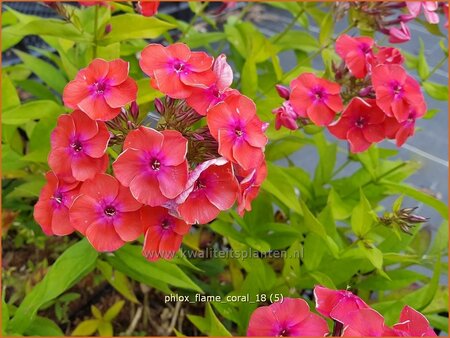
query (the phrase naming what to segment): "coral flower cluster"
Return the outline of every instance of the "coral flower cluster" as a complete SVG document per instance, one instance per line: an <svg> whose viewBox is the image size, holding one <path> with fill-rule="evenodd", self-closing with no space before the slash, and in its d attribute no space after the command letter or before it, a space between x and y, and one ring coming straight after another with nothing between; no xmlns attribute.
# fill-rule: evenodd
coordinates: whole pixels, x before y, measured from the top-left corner
<svg viewBox="0 0 450 338"><path fill-rule="evenodd" d="M416 337L431 336L436 336L427 319L421 313L406 305L400 313L399 322L391 327L385 324L383 316L350 291L329 289L321 286L316 286L314 291L316 310L320 315L311 312L308 303L302 299L286 298L270 305L257 308L252 314L248 326L247 336L273 336L277 337L296 336L351 336L355 337L400 336L412 336ZM331 332L325 319L321 315L333 321L335 326Z"/></svg>
<svg viewBox="0 0 450 338"><path fill-rule="evenodd" d="M267 125L258 118L254 102L231 87L233 74L224 54L215 59L203 52L191 51L185 44L176 43L167 47L157 44L150 44L141 52L140 65L144 73L149 76L151 85L166 96L161 99L156 99L154 103L158 122L152 124L150 116L139 116L136 82L130 77L128 63L120 59L111 61L95 59L66 86L63 95L65 105L74 110L69 114L61 115L51 136L51 150L48 160L51 171L46 174L47 182L34 209L34 218L47 235L65 235L77 231L86 237L97 251L115 251L128 242L133 241L144 235L143 254L150 260L173 257L180 246L183 238L193 224L206 224L214 220L220 212L231 208L236 204L240 215L251 209L251 202L258 194L259 189L267 174L264 151L267 139L264 133Z"/></svg>
<svg viewBox="0 0 450 338"><path fill-rule="evenodd" d="M286 100L281 106L272 112L276 115L275 126L277 130L282 126L294 130L306 124L313 124L326 127L336 137L349 142L351 151L355 153L365 151L372 144L387 139L395 139L398 147L402 146L410 136L414 134L416 120L424 117L427 107L419 83L407 73L402 65L404 58L396 48L379 46L370 37L353 37L343 34L336 40L336 52L342 60L340 65L334 66L335 80L331 81L319 77L312 73L303 73L290 83L290 89L278 85L277 89L280 96Z"/></svg>

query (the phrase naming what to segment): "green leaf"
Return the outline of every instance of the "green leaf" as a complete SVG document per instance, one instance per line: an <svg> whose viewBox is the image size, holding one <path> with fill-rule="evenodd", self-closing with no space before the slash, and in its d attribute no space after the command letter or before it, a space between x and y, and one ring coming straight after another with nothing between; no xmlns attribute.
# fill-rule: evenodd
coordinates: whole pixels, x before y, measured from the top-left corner
<svg viewBox="0 0 450 338"><path fill-rule="evenodd" d="M82 322L74 329L74 330L71 335L74 336L90 336L94 334L97 330L100 324L100 320L86 320Z"/></svg>
<svg viewBox="0 0 450 338"><path fill-rule="evenodd" d="M433 98L437 100L446 101L448 101L449 96L448 95L448 86L435 83L427 81L426 80L423 84L423 85L425 92Z"/></svg>
<svg viewBox="0 0 450 338"><path fill-rule="evenodd" d="M383 270L383 253L377 248L373 246L369 246L365 243L362 241L358 241L358 245L360 249L364 254L367 258L377 270L379 274L389 280L390 280L390 278Z"/></svg>
<svg viewBox="0 0 450 338"><path fill-rule="evenodd" d="M15 53L32 72L41 79L50 87L59 93L62 93L67 81L60 71L58 71L55 67L44 61L36 57L18 50L14 50Z"/></svg>
<svg viewBox="0 0 450 338"><path fill-rule="evenodd" d="M441 201L432 196L417 189L408 185L401 183L396 183L384 180L380 182L384 187L389 188L391 193L401 193L410 197L426 204L434 208L443 218L447 220L449 211L447 205Z"/></svg>
<svg viewBox="0 0 450 338"><path fill-rule="evenodd" d="M11 332L24 333L34 319L39 308L46 303L56 298L82 278L93 270L98 254L92 247L86 239L84 239L70 247L56 260L42 281L37 284L21 303L10 322L9 328Z"/></svg>
<svg viewBox="0 0 450 338"><path fill-rule="evenodd" d="M102 319L102 317L103 317L101 312L95 305L91 305L91 312L94 317L94 318L98 319Z"/></svg>
<svg viewBox="0 0 450 338"><path fill-rule="evenodd" d="M142 255L140 246L126 245L114 253L113 256L120 261L131 270L136 272L144 277L150 277L150 280L155 280L178 287L203 293L202 289L189 278L187 274L176 265L167 260L161 260L154 262L148 262ZM111 265L115 266L114 261ZM121 270L118 266L117 269ZM129 276L133 278L135 276Z"/></svg>
<svg viewBox="0 0 450 338"><path fill-rule="evenodd" d="M114 335L113 328L112 324L109 322L100 321L98 328L99 335L102 337L111 337Z"/></svg>
<svg viewBox="0 0 450 338"><path fill-rule="evenodd" d="M3 111L2 118L2 123L6 125L21 125L33 120L47 118L55 118L59 115L64 112L63 108L57 104L53 101L45 100L36 100L24 104L20 106Z"/></svg>
<svg viewBox="0 0 450 338"><path fill-rule="evenodd" d="M4 298L4 293L2 293L3 297L2 298L2 336L5 336L5 330L8 325L10 317L9 316L9 311L8 306L5 301Z"/></svg>
<svg viewBox="0 0 450 338"><path fill-rule="evenodd" d="M102 40L99 42L104 45L108 45L115 42L134 39L153 39L157 38L167 31L176 28L176 26L158 19L155 17L147 17L137 14L132 14L128 13L126 14L118 15L111 18L110 22L112 29L110 33Z"/></svg>
<svg viewBox="0 0 450 338"><path fill-rule="evenodd" d="M417 70L420 78L423 80L427 78L429 73L429 68L425 55L425 49L424 44L421 38L419 36L420 49L419 47L418 61Z"/></svg>
<svg viewBox="0 0 450 338"><path fill-rule="evenodd" d="M31 336L64 336L63 332L56 323L49 319L43 317L37 316L30 325L24 333L24 335Z"/></svg>
<svg viewBox="0 0 450 338"><path fill-rule="evenodd" d="M371 206L369 202L365 196L363 191L361 188L360 193L360 202L353 210L351 218L351 226L353 231L359 238L363 238L371 230L374 223L374 217L373 212Z"/></svg>
<svg viewBox="0 0 450 338"><path fill-rule="evenodd" d="M319 38L319 42L321 46L323 46L329 42L331 40L333 32L334 26L333 17L332 13L328 13L323 19L320 26Z"/></svg>
<svg viewBox="0 0 450 338"><path fill-rule="evenodd" d="M256 64L253 58L248 58L245 62L242 69L241 78L241 89L243 94L253 98L256 94L258 86L258 76L257 71Z"/></svg>
<svg viewBox="0 0 450 338"><path fill-rule="evenodd" d="M333 170L336 162L337 150L337 144L328 142L325 137L325 133L319 133L314 135L314 139L320 159L318 163L315 171L314 180L314 185L316 188L320 188L332 178Z"/></svg>
<svg viewBox="0 0 450 338"><path fill-rule="evenodd" d="M217 317L212 309L210 304L207 302L205 309L205 318L198 316L188 315L188 319L203 333L207 334L209 336L216 336L218 337L231 336L230 332L225 328L221 322Z"/></svg>
<svg viewBox="0 0 450 338"><path fill-rule="evenodd" d="M289 31L276 42L276 46L279 47L280 51L287 50L300 50L309 53L317 51L320 47L320 46L316 38L307 32L295 30ZM278 35L274 35L271 39L272 41L276 39Z"/></svg>
<svg viewBox="0 0 450 338"><path fill-rule="evenodd" d="M283 169L269 162L268 165L268 175L267 179L263 182L262 187L264 190L271 194L278 199L287 207L292 210L301 215L303 211L299 202L299 198L296 193L293 187L289 182L290 181L286 174L284 174Z"/></svg>
<svg viewBox="0 0 450 338"><path fill-rule="evenodd" d="M134 303L139 303L134 293L133 288L129 280L124 274L119 271L113 271L111 265L104 261L98 260L97 263L97 267L108 282L120 293L127 299Z"/></svg>
<svg viewBox="0 0 450 338"><path fill-rule="evenodd" d="M2 111L4 112L10 109L20 105L20 100L15 87L13 83L9 77L4 72L2 75Z"/></svg>
<svg viewBox="0 0 450 338"><path fill-rule="evenodd" d="M332 188L330 191L328 198L328 204L329 206L330 204L333 215L334 218L338 220L343 220L349 218L352 213L352 209L348 202L343 201L336 191Z"/></svg>
<svg viewBox="0 0 450 338"><path fill-rule="evenodd" d="M125 303L126 302L122 300L117 302L109 308L106 312L103 317L103 320L110 322L118 316L123 307Z"/></svg>

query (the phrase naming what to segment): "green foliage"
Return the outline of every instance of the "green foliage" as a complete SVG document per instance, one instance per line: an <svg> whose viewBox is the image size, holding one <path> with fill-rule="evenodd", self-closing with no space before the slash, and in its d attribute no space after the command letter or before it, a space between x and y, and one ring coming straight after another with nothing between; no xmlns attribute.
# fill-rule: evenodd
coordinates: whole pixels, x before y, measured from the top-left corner
<svg viewBox="0 0 450 338"><path fill-rule="evenodd" d="M447 268L448 222L448 205L436 197L405 181L421 168L417 162L399 160L396 151L374 146L356 156L329 139L322 127L308 126L301 131L275 130L272 109L283 102L274 89L275 84L286 84L301 73L310 71L333 81L332 66L340 64L333 46L338 35L335 14L328 3L273 2L268 4L292 19L286 30L268 37L258 28L259 23L246 20L255 3L244 3L244 11L216 17L208 13L208 3L189 2L194 18L189 23L161 13L153 17L138 15L128 3L114 3L114 10L103 5L78 9L69 4L60 4L67 15L64 19L46 19L20 13L7 7L2 16L2 50L14 53L21 59L19 64L4 67L2 75L2 135L3 209L18 212L10 225L14 243L45 247L48 243L32 216L32 208L44 183L43 175L48 169L47 158L50 147L50 134L59 116L68 111L61 102L64 86L95 57L111 60L121 57L130 63L130 74L138 83L138 102L142 112L154 111L152 100L163 95L153 88L138 66L138 53L150 42L170 43L182 40L193 49L205 50L216 57L225 51L234 72L234 86L255 101L260 118L269 123L267 133L269 140L265 150L268 173L258 196L252 203L252 210L241 217L234 211L222 212L214 222L204 227L194 226L189 235L184 237L183 247L201 253L205 245L228 253L223 257L191 258L180 253L172 260L147 261L141 254L141 245L128 244L114 253L98 255L84 238L68 248L65 241L56 252L57 259L31 289L2 300L2 335L64 336L61 327L68 321L67 314L70 304L81 295L70 288L87 276L110 287L121 299L103 313L93 305L90 318L85 318L70 332L74 336L103 336L122 335L114 325L120 312L143 303L140 290L152 289L154 294L215 295L222 297L247 295L256 302L242 301L205 303L203 316L187 313L187 318L202 334L216 336L245 335L251 313L261 304L272 302L281 296L300 297L318 284L333 288L345 289L349 286L384 315L388 324L394 324L402 307L407 304L423 312L435 328L448 332L447 319L440 314L448 312L448 289L439 283ZM448 101L448 86L435 80L434 73L448 58L447 42L442 38L438 51L443 53L442 61L434 68L426 57L427 41L420 40L418 55L406 54L405 64L421 82L424 92L436 100ZM395 226L387 226L379 220L393 196L399 198L386 209L396 212L403 207L426 206L424 217L431 208L444 220L433 236L429 226L416 225L408 235ZM343 32L373 34L370 18L352 9L349 13L349 25ZM31 48L25 53L19 44L28 35L39 35L53 50ZM418 19L419 24L436 36L444 36L438 27ZM308 163L309 172L302 167L307 153L312 149L317 163ZM281 60L287 55L297 61L293 69L284 69ZM438 111L430 106L425 118L433 118ZM54 321L43 316L48 309L57 317ZM309 28L313 23L319 26L318 35ZM436 226L442 220L430 219L430 225ZM106 25L111 25L111 32L105 33ZM178 337L186 334L173 329Z"/></svg>

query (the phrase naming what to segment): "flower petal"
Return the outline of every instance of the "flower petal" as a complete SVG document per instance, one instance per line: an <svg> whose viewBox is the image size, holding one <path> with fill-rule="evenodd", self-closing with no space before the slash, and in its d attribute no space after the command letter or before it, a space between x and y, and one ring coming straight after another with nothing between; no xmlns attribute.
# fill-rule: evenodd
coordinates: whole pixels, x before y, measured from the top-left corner
<svg viewBox="0 0 450 338"><path fill-rule="evenodd" d="M105 93L104 97L106 102L110 107L115 108L120 108L131 102L136 100L138 87L137 88L137 83L133 79L128 77L127 79L120 84L112 87Z"/></svg>
<svg viewBox="0 0 450 338"><path fill-rule="evenodd" d="M88 227L86 231L86 236L88 240L95 249L100 252L111 252L116 250L123 246L125 243L119 236L116 231L112 223L108 223L101 220L98 220Z"/></svg>

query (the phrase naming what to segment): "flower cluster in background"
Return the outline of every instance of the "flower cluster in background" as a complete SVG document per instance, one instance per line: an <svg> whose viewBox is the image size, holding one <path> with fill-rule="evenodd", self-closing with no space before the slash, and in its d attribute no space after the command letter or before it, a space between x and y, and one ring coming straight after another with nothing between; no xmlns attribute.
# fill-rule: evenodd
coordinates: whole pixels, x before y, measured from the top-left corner
<svg viewBox="0 0 450 338"><path fill-rule="evenodd" d="M351 151L355 153L367 150L371 144L379 142L387 138L396 140L397 146L401 147L414 132L416 120L424 116L427 108L419 83L407 73L402 64L404 59L400 51L392 47L378 46L371 37L353 37L343 34L336 40L336 52L342 60L341 64L334 67L335 82L318 77L312 73L303 73L291 82L290 89L278 85L277 89L281 97L286 100L282 106L273 111L276 116L275 126L277 130L282 126L294 130L308 124L327 127L334 136L349 142Z"/></svg>
<svg viewBox="0 0 450 338"><path fill-rule="evenodd" d="M261 184L267 174L264 151L267 139L263 132L268 126L257 117L256 107L252 100L231 88L233 73L223 54L214 59L205 53L191 51L185 44L177 43L167 47L157 44L150 44L141 52L140 67L149 77L153 87L165 94L164 98L155 100L155 108L160 117L157 125L153 127L145 125L146 119L139 119L139 108L135 101L137 96L137 84L129 75L129 63L119 59L111 61L96 59L78 73L75 79L66 86L63 95L65 105L74 110L69 114L61 115L51 136L51 150L48 160L51 171L46 176L47 180L34 211L34 217L47 235L66 235L78 231L86 237L97 251L113 251L145 234L143 255L150 260L173 257L192 224L207 224L216 218L220 212L232 208L236 202L240 215L251 209L251 201L257 196Z"/></svg>
<svg viewBox="0 0 450 338"><path fill-rule="evenodd" d="M427 319L422 314L407 305L402 309L398 323L390 327L386 325L383 316L364 302L361 298L346 290L334 290L319 286L315 286L314 291L316 311L325 317L333 321L334 326L331 332L325 319L311 311L307 302L302 299L286 298L270 305L257 308L251 315L247 333L248 336L274 336L278 337L295 336L344 336L352 337L371 336L436 336Z"/></svg>
<svg viewBox="0 0 450 338"><path fill-rule="evenodd" d="M447 19L444 25L446 29L448 26L448 3L433 1L408 1L404 2L344 2L336 4L336 18L339 19L343 18L345 14L350 14L354 20L360 21L363 26L370 27L372 30L380 32L386 35L391 43L403 43L408 42L411 38L411 33L407 22L423 16L428 24L433 25L440 24L439 13L444 13Z"/></svg>

